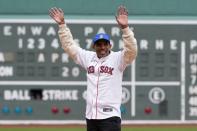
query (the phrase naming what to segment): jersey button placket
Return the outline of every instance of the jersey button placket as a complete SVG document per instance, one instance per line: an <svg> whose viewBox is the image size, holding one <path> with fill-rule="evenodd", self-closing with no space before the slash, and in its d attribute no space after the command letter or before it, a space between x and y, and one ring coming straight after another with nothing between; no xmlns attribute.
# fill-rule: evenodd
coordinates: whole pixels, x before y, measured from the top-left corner
<svg viewBox="0 0 197 131"><path fill-rule="evenodd" d="M97 69L97 77L96 90L95 91L96 95L94 96L96 96L95 109L96 114L95 115L95 119L97 119L98 113L98 100L99 90L98 92L99 84L100 71L100 67L102 63L100 62L102 61L99 61Z"/></svg>

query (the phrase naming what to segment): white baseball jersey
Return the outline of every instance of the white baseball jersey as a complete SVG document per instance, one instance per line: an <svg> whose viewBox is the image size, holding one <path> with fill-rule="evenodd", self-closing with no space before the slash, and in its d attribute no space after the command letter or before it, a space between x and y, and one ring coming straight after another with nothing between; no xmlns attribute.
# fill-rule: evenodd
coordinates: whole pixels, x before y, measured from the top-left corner
<svg viewBox="0 0 197 131"><path fill-rule="evenodd" d="M115 52L111 51L109 55L105 57L98 59L96 52L84 50L75 44L71 33L69 29L66 25L59 25L59 35L62 47L76 63L82 66L87 72L87 82L86 115L86 119L105 119L110 117L115 116L121 117L121 113L120 109L122 93L122 80L123 72L127 65L131 63L135 58L137 54L137 48L136 39L134 38L134 34L129 28L122 29L123 35L124 47L122 51Z"/></svg>

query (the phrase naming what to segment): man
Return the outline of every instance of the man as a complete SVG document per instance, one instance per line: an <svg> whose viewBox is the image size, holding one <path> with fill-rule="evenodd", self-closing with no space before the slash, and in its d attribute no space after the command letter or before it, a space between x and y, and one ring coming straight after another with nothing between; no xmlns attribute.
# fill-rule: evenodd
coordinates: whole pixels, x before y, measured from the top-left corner
<svg viewBox="0 0 197 131"><path fill-rule="evenodd" d="M64 20L64 15L63 11L59 8L52 8L49 12L52 19L54 19L59 26L59 31L58 31L63 50L74 60L74 62L82 66L87 72L87 82L86 115L87 131L121 131L121 114L120 107L121 103L122 87L122 78L123 72L127 65L131 64L136 57L137 53L137 47L136 40L134 37L134 33L129 29L128 22L128 12L124 6L120 6L118 9L116 18L117 22L123 33L122 37L124 42L124 47L122 51L115 52L111 51L110 36L107 34L102 33L94 35L92 48L96 51L87 51L77 46L74 41L70 30L66 24Z"/></svg>

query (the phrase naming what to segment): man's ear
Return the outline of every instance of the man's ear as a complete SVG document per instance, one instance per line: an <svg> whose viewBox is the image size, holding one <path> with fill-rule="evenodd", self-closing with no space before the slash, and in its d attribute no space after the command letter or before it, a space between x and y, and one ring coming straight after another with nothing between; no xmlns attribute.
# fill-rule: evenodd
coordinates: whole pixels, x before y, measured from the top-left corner
<svg viewBox="0 0 197 131"><path fill-rule="evenodd" d="M112 49L112 46L109 42L110 49Z"/></svg>
<svg viewBox="0 0 197 131"><path fill-rule="evenodd" d="M94 43L91 45L92 49L95 49L95 44Z"/></svg>

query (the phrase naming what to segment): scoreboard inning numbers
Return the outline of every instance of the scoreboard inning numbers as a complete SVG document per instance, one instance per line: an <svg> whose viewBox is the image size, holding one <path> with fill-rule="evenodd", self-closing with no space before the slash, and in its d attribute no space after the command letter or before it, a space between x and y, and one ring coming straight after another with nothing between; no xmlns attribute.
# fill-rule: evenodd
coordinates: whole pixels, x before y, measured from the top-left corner
<svg viewBox="0 0 197 131"><path fill-rule="evenodd" d="M36 120L58 122L63 120L65 123L71 120L77 123L83 121L85 117L86 81L86 73L84 69L74 63L62 49L58 36L58 29L57 25L48 20L36 20L24 19L22 20L0 20L0 124L6 120L22 121L36 122ZM136 60L129 66L126 69L123 76L122 91L122 102L121 109L123 124L125 119L127 122L142 121L150 122L154 120L160 121L160 120L184 122L190 121L197 122L197 26L197 22L180 24L178 20L177 23L163 22L159 24L156 22L151 23L145 21L139 25L137 22L130 24L134 31L138 44L138 55ZM116 23L106 21L107 25L102 21L97 22L89 20L88 24L84 24L84 20L74 20L67 24L70 28L75 42L85 49L91 50L92 38L95 34L103 32L110 34L113 51L123 50L123 42L121 38L122 32Z"/></svg>

